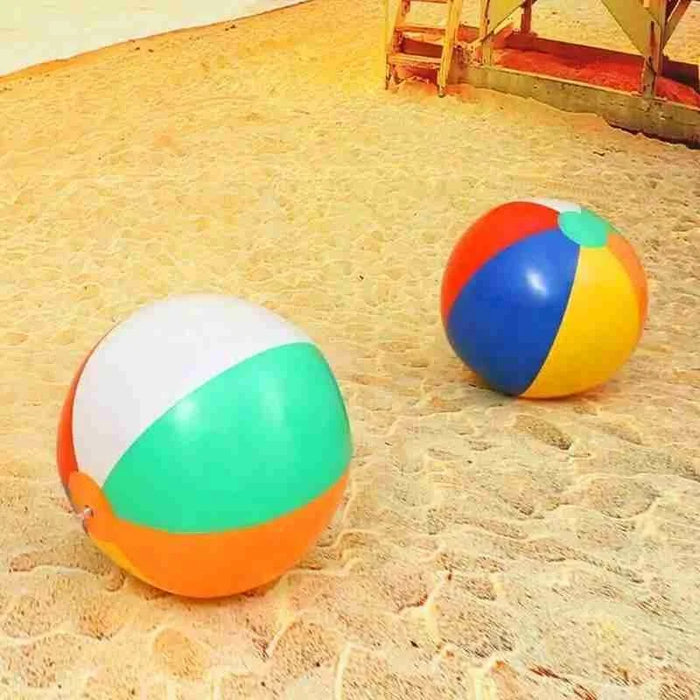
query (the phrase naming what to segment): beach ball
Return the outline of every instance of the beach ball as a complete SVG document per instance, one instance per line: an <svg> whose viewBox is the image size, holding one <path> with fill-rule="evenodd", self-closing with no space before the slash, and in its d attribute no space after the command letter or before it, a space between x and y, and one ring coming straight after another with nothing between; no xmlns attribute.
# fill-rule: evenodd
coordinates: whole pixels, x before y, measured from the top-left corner
<svg viewBox="0 0 700 700"><path fill-rule="evenodd" d="M88 535L101 550L126 571L159 589L189 597L217 597L246 591L272 581L294 565L315 542L333 516L343 494L352 453L351 434L345 405L335 378L322 352L303 332L273 312L243 300L221 295L196 294L173 297L143 306L104 336L88 355L73 380L60 417L57 446L58 471L65 490Z"/></svg>
<svg viewBox="0 0 700 700"><path fill-rule="evenodd" d="M585 391L605 383L631 356L639 340L647 314L647 285L644 270L630 243L607 221L589 209L573 203L548 198L507 202L485 213L460 237L447 262L441 288L441 315L447 338L456 355L489 386L507 395L534 398L560 397Z"/></svg>

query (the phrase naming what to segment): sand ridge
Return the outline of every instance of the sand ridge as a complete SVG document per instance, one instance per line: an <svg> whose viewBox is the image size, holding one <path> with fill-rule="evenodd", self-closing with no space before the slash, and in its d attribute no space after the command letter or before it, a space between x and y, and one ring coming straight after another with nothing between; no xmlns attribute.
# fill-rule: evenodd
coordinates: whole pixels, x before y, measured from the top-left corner
<svg viewBox="0 0 700 700"><path fill-rule="evenodd" d="M345 698L615 698L681 699L700 697L700 367L695 332L699 326L700 158L699 152L611 129L594 116L566 114L520 99L468 90L440 101L429 86L405 85L395 93L384 92L381 47L383 8L379 2L323 0L249 20L127 44L54 68L0 81L0 346L0 698ZM304 561L275 584L232 600L196 603L167 596L120 573L87 541L68 507L54 467L55 430L61 403L82 356L111 324L153 298L191 290L236 294L269 306L305 329L327 353L346 398L356 443L350 487L331 527ZM439 322L439 284L445 259L460 232L485 209L508 199L541 195L573 199L610 218L637 248L649 274L651 311L642 344L628 365L605 389L568 402L514 402L484 389L450 352ZM627 47L624 39L596 4L541 1L541 32ZM700 45L700 8L694 3L672 46L677 57L695 61Z"/></svg>

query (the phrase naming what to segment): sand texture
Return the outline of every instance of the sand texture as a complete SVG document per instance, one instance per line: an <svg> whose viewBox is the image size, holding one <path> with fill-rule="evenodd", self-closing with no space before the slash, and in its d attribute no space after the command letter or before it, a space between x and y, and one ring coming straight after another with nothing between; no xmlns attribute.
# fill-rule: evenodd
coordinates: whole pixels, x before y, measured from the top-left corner
<svg viewBox="0 0 700 700"><path fill-rule="evenodd" d="M63 65L0 81L0 697L14 700L54 698L385 700L574 698L687 700L700 693L700 152L611 129L595 116L565 114L522 99L470 90L439 100L431 87L406 83L396 92L383 91L383 7L375 0L318 0L269 15L114 47ZM191 291L228 292L265 304L304 328L325 349L346 398L356 445L349 489L336 518L314 550L292 571L264 590L220 602L194 603L163 594L122 574L88 541L67 505L54 464L55 427L67 387L84 354L113 323L154 298ZM610 218L635 245L648 271L651 301L647 330L633 359L607 387L583 397L551 404L509 400L481 387L449 350L438 316L442 267L457 237L474 218L501 201L533 195L573 199ZM543 34L627 48L624 38L598 3L541 1L536 26ZM672 55L689 61L700 58L700 3L694 3L672 44Z"/></svg>

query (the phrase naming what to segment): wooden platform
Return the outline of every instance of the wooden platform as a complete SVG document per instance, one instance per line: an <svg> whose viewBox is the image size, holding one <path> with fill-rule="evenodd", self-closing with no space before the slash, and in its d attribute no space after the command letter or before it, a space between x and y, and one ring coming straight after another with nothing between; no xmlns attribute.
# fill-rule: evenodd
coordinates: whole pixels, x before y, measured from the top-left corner
<svg viewBox="0 0 700 700"><path fill-rule="evenodd" d="M402 66L403 71L426 75L442 64L446 84L465 83L537 100L563 110L598 114L614 126L700 148L700 77L697 65L672 61L662 51L692 0L648 0L648 8L639 0L601 0L640 52L634 55L538 37L532 30L532 8L535 0L481 0L481 26L445 27L440 34L407 24L408 30L394 28L391 45L387 50L387 65ZM457 36L449 56L444 56L442 36L446 33ZM520 28L505 23L517 10L521 11ZM444 85L438 84L440 94L444 94ZM398 73L388 70L396 80Z"/></svg>

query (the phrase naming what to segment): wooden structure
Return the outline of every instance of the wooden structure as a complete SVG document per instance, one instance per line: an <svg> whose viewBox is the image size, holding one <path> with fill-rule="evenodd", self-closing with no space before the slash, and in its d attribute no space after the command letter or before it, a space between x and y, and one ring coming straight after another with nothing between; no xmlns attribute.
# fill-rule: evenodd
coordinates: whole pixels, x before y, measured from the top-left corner
<svg viewBox="0 0 700 700"><path fill-rule="evenodd" d="M542 38L533 32L533 10L536 0L480 0L480 23L478 27L461 24L462 0L399 0L398 10L386 46L386 86L407 74L434 76L441 97L450 84L463 83L532 98L564 110L599 114L612 125L658 137L700 147L700 77L697 65L672 61L665 56L664 49L693 0L601 0L639 54L624 53ZM413 2L443 4L445 12L445 25L429 26L408 21ZM520 25L515 28L510 20L519 12Z"/></svg>

